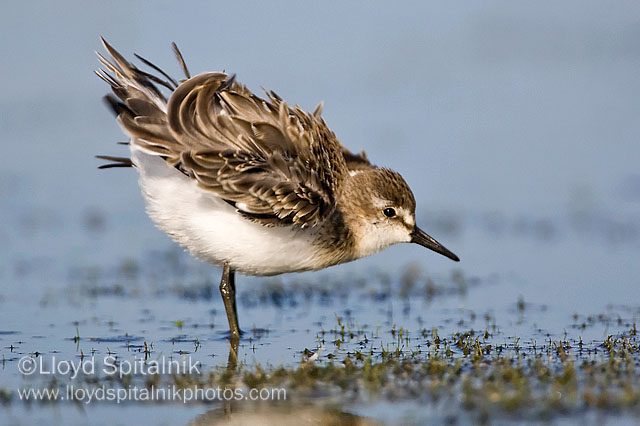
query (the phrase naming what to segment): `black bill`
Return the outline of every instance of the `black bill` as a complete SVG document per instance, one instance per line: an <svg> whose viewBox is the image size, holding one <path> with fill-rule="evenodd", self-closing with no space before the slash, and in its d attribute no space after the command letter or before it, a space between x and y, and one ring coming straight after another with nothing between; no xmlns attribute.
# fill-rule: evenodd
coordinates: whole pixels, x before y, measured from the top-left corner
<svg viewBox="0 0 640 426"><path fill-rule="evenodd" d="M416 226L411 234L411 242L418 244L436 252L445 256L457 262L457 261L461 260L455 254L446 248L433 238L420 229Z"/></svg>

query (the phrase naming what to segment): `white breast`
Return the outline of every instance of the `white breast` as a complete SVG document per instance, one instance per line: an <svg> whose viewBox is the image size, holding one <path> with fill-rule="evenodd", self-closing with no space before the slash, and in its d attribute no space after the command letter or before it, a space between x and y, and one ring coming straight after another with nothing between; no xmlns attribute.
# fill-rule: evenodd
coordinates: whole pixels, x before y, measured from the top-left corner
<svg viewBox="0 0 640 426"><path fill-rule="evenodd" d="M131 147L132 160L140 175L139 182L147 204L147 212L157 226L196 256L210 263L221 265L226 261L230 262L231 267L242 273L252 275L273 275L283 273L317 269L328 265L320 264L320 249L312 244L316 230L304 229L295 230L289 227L266 227L242 217L235 208L211 193L199 188L196 182L169 165L161 158L144 152L132 142Z"/></svg>

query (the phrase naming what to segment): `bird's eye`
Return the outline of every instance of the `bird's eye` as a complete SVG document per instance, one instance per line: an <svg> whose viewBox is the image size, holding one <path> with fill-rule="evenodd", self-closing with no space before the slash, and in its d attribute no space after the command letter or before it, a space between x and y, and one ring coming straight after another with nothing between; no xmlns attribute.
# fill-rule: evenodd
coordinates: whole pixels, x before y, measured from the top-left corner
<svg viewBox="0 0 640 426"><path fill-rule="evenodd" d="M396 214L396 213L395 209L391 208L385 208L383 211L384 215L390 218L395 216Z"/></svg>

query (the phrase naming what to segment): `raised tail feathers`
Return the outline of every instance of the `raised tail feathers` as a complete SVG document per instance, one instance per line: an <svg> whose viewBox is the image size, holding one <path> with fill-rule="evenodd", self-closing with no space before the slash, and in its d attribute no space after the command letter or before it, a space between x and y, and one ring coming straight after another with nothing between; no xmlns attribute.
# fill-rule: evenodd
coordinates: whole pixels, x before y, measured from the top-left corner
<svg viewBox="0 0 640 426"><path fill-rule="evenodd" d="M159 67L148 60L139 55L135 55L142 63L150 68L155 74L141 70L127 60L101 36L103 45L110 57L109 59L96 51L102 68L94 72L110 86L113 93L104 97L105 102L116 116L118 121L129 135L145 150L158 155L167 156L168 152L161 147L167 142L171 143L173 138L167 123L166 111L167 107L167 98L161 89L168 89L171 93L184 81L173 78ZM115 162L100 166L101 169L117 167L131 167L132 163L130 159L122 157L106 156L97 156L97 158ZM182 55L176 44L172 43L173 49L179 64L188 80L190 75Z"/></svg>
<svg viewBox="0 0 640 426"><path fill-rule="evenodd" d="M97 168L102 169L124 167L134 167L134 165L130 158L124 157L107 156L103 155L97 155L96 158L113 162L102 165Z"/></svg>

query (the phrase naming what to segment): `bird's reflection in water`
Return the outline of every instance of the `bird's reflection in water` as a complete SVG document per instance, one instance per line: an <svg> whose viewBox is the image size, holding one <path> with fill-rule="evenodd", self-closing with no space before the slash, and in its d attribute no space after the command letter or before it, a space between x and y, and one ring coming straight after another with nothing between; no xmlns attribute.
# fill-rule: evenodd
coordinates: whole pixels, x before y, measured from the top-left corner
<svg viewBox="0 0 640 426"><path fill-rule="evenodd" d="M227 365L227 369L231 371L235 371L237 367L238 353L239 343L239 339L235 338L231 338L229 341L229 352Z"/></svg>
<svg viewBox="0 0 640 426"><path fill-rule="evenodd" d="M326 426L368 426L379 425L380 423L368 418L344 412L333 406L326 406L288 402L264 402L260 403L235 401L226 401L219 407L206 412L191 421L188 426L228 425L289 426ZM237 374L239 339L230 338L227 370L233 374Z"/></svg>
<svg viewBox="0 0 640 426"><path fill-rule="evenodd" d="M245 425L268 426L326 426L368 426L379 425L381 424L371 419L344 412L334 407L322 407L309 404L284 403L266 403L256 404L252 403L246 404L227 403L224 407L211 410L197 417L189 423L189 426L205 426L222 425L235 426Z"/></svg>

